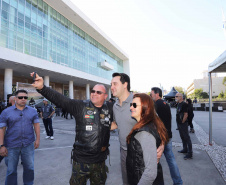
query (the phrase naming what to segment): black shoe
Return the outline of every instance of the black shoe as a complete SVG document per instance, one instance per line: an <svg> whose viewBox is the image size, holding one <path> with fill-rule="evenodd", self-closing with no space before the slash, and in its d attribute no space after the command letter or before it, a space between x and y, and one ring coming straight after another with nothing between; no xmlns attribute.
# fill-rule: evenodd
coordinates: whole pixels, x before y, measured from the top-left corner
<svg viewBox="0 0 226 185"><path fill-rule="evenodd" d="M178 151L179 153L183 153L186 154L187 152L187 151L183 149L183 150Z"/></svg>
<svg viewBox="0 0 226 185"><path fill-rule="evenodd" d="M176 130L179 130L177 127Z"/></svg>
<svg viewBox="0 0 226 185"><path fill-rule="evenodd" d="M193 158L192 155L193 154L187 154L184 158L184 160L189 160Z"/></svg>

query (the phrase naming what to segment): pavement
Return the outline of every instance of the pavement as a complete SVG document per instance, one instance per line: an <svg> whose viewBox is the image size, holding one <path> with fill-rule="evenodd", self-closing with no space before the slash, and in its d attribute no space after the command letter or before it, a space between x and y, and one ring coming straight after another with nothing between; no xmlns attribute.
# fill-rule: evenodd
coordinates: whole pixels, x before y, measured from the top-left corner
<svg viewBox="0 0 226 185"><path fill-rule="evenodd" d="M182 149L182 145L179 133L176 129L175 108L171 108L172 114L173 150L181 175L184 185L226 185L226 141L225 137L226 129L226 112L213 112L213 146L209 145L208 131L209 121L209 112L194 111L195 116L193 121L195 132L190 134L193 146L193 160L183 160L184 154L177 153L177 151ZM75 136L75 123L74 119L66 119L59 117L54 117L53 121L54 135L54 140L45 139L44 127L41 119L40 121L41 131L41 140L40 147L35 150L35 178L34 185L64 185L69 184L69 180L71 175L71 171L72 167L70 159L71 151ZM110 146L110 157L106 161L109 171L106 185L122 185L120 162L120 151L117 131L116 133L111 133ZM168 166L164 156L163 155L160 162L162 163L165 185L173 185ZM3 185L5 180L6 168L4 161L0 162L0 185ZM19 162L18 167L18 185L22 185L23 183L22 179L23 167Z"/></svg>

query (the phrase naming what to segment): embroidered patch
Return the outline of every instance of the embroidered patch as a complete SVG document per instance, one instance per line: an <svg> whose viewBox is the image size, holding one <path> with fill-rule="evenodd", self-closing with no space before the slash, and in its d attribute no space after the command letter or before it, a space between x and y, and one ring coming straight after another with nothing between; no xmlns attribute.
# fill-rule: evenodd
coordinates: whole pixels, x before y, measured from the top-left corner
<svg viewBox="0 0 226 185"><path fill-rule="evenodd" d="M104 119L105 115L104 114L100 114L100 118L103 119Z"/></svg>
<svg viewBox="0 0 226 185"><path fill-rule="evenodd" d="M85 118L89 118L94 119L94 115L85 115Z"/></svg>
<svg viewBox="0 0 226 185"><path fill-rule="evenodd" d="M86 130L88 131L92 131L92 126L86 126Z"/></svg>
<svg viewBox="0 0 226 185"><path fill-rule="evenodd" d="M88 116L89 115L93 115L94 112L89 110L90 111L87 111Z"/></svg>
<svg viewBox="0 0 226 185"><path fill-rule="evenodd" d="M107 115L108 114L108 110L102 109L102 111L105 112L103 113Z"/></svg>
<svg viewBox="0 0 226 185"><path fill-rule="evenodd" d="M94 108L88 107L86 107L87 110L91 110L94 111Z"/></svg>
<svg viewBox="0 0 226 185"><path fill-rule="evenodd" d="M105 119L100 119L100 121L103 125L105 123Z"/></svg>

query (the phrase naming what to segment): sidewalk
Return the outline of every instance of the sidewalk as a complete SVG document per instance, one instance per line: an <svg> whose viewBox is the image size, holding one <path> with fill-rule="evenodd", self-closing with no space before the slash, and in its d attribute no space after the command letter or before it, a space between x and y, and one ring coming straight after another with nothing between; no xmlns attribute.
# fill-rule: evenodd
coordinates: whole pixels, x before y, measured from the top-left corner
<svg viewBox="0 0 226 185"><path fill-rule="evenodd" d="M195 134L190 134L193 145L193 160L183 160L184 155L177 152L182 146L178 131L176 130L175 109L172 109L172 114L173 118L172 122L173 142L173 150L177 163L178 164L184 185L226 185L226 140L214 143L213 147L208 145L208 134L204 131L208 122L206 122L203 129L199 124L199 120L203 120L208 116L208 112L200 112L196 111L194 121ZM75 136L75 121L70 119L67 120L60 117L55 117L53 121L54 135L54 140L45 139L44 128L42 121L40 119L41 131L41 143L39 149L36 150L35 155L35 185L64 185L68 184L71 174L71 170L70 155ZM119 143L117 133L112 133L110 141L110 159L105 160L109 168L109 172L106 184L109 185L121 185L122 183L121 177ZM169 169L164 156L162 156L161 161L163 168L165 185L173 185L170 174ZM3 185L5 180L6 168L4 161L0 165L0 185ZM22 165L18 163L18 185L22 185ZM221 113L222 123L226 118L226 113ZM218 125L221 130L226 127ZM219 133L219 138L224 137ZM214 135L217 139L218 135ZM203 121L200 125L204 124ZM111 167L109 164L110 161Z"/></svg>

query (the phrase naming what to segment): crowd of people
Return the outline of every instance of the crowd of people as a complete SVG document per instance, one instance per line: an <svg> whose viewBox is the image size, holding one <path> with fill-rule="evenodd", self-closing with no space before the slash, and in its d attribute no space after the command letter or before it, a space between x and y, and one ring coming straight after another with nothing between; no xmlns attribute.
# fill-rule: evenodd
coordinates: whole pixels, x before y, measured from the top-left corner
<svg viewBox="0 0 226 185"><path fill-rule="evenodd" d="M106 181L108 168L105 164L106 159L109 154L109 147L110 131L117 128L119 133L121 170L123 185L146 185L150 184L159 185L164 185L163 173L160 159L163 153L169 166L170 173L174 184L183 184L182 179L172 149L172 137L171 124L172 118L170 106L162 99L162 92L160 88L152 87L150 95L142 93L133 94L130 90L130 79L128 75L124 73L113 73L111 83L111 89L113 96L117 99L111 99L107 102L107 88L102 84L96 84L91 91L90 100L76 100L66 97L43 84L43 78L36 74L35 82L32 84L37 90L44 97L40 115L45 127L46 133L46 139L53 139L52 117L55 112L58 117L62 109L62 115L67 119L67 113L75 118L76 128L75 139L72 151L72 158L73 160L71 178L69 180L69 185L84 185L89 178L91 185L104 185ZM7 167L7 172L5 182L6 185L12 185L17 184L17 166L20 156L24 166L23 177L24 184L34 184L34 149L39 148L40 138L40 131L39 118L37 112L34 108L27 106L28 93L24 90L18 90L13 98L14 102L11 106L3 110L0 116L0 156L5 158L5 163ZM177 93L175 99L177 106L176 120L183 146L179 153L185 153L185 160L192 159L193 155L191 141L188 130L188 125L190 125L190 131L194 133L192 122L194 116L191 101L190 99L186 104L181 93ZM48 103L49 101L56 105L55 109ZM32 78L35 73L31 73Z"/></svg>

